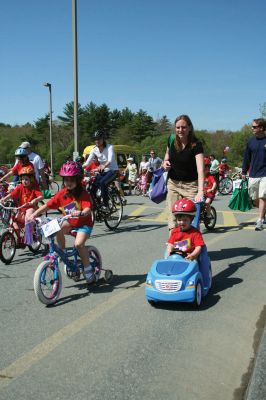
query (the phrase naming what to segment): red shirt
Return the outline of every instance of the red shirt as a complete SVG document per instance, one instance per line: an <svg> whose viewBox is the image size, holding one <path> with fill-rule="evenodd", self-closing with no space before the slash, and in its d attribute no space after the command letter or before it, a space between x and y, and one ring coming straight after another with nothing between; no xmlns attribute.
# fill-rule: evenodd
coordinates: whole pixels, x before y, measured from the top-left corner
<svg viewBox="0 0 266 400"><path fill-rule="evenodd" d="M12 171L13 175L19 175L19 172L22 168L30 166L33 168L34 171L34 164L29 161L25 162L27 163L22 164L19 162L12 167Z"/></svg>
<svg viewBox="0 0 266 400"><path fill-rule="evenodd" d="M204 177L204 191L205 191L212 188L214 183L216 183L216 181L213 175L208 175ZM213 192L214 194L216 190L214 190Z"/></svg>
<svg viewBox="0 0 266 400"><path fill-rule="evenodd" d="M96 163L93 161L90 165L85 167L84 169L89 172L94 170L98 170L100 165L99 161L98 163Z"/></svg>
<svg viewBox="0 0 266 400"><path fill-rule="evenodd" d="M64 188L57 192L54 197L49 200L46 204L49 209L60 209L63 215L72 210L77 210L81 211L87 208L91 208L92 206L91 198L87 191L84 189L78 199L73 196L65 198L64 197L68 189ZM86 216L82 216L78 218L71 218L67 221L74 227L80 227L84 225L93 226L91 214Z"/></svg>
<svg viewBox="0 0 266 400"><path fill-rule="evenodd" d="M33 188L29 188L25 187L24 186L23 184L19 184L11 193L11 197L15 200L17 201L19 207L37 198L38 197L42 196L42 194L40 190L35 185ZM24 211L33 206L25 206L27 207L21 209L21 211Z"/></svg>
<svg viewBox="0 0 266 400"><path fill-rule="evenodd" d="M201 234L196 228L192 227L191 227L189 231L184 232L180 231L180 227L174 228L171 233L171 235L168 241L168 243L173 244L175 249L177 249L183 251L187 253L192 253L197 246L201 246L201 248L205 244Z"/></svg>

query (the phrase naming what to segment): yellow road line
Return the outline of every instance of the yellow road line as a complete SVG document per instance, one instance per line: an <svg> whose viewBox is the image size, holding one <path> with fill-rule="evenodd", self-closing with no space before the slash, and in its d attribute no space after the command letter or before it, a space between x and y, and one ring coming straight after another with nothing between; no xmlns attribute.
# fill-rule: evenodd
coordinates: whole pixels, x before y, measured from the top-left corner
<svg viewBox="0 0 266 400"><path fill-rule="evenodd" d="M224 214L223 212L224 224L226 226L238 226L239 224L237 222L233 212L225 212Z"/></svg>

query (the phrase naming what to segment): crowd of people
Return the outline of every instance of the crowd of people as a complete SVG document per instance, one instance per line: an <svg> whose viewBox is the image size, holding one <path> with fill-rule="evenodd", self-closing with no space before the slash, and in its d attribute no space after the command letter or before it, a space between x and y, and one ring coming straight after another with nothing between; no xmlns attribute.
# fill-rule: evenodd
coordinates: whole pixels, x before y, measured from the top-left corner
<svg viewBox="0 0 266 400"><path fill-rule="evenodd" d="M23 142L15 152L15 165L8 171L3 171L0 175L0 181L5 182L12 176L21 181L11 193L5 192L0 201L3 205L10 198L16 201L18 206L23 206L16 215L17 222L30 223L38 216L50 209L59 209L63 214L70 213L72 217L64 222L61 230L57 234L57 240L60 248L65 249L65 235L72 230L76 231L75 245L78 250L85 269L86 280L90 284L94 279L94 273L90 265L85 243L90 236L93 228L91 213L92 202L91 197L82 184L84 172L97 172L92 190L93 195L100 187L103 200L103 208L108 210L108 184L115 180L118 190L124 195L120 184L117 163L113 145L106 142L103 132L97 130L94 134L95 145L85 162L83 156L73 161L69 161L63 164L60 170L60 175L63 181L63 188L42 206L38 209L38 203L44 197L39 187L41 182L42 189L46 189L48 183L44 173L49 174L49 165L43 161L39 155L33 152L29 142ZM185 248L188 259L194 259L198 257L204 242L198 229L192 227L191 223L195 213L195 203L205 199L207 216L211 217L210 206L215 197L217 186L217 176L225 176L230 169L224 156L219 163L214 154L204 155L203 144L196 137L191 119L186 115L179 115L175 121L175 132L169 136L163 161L158 157L152 148L149 157L144 154L138 168L132 156L127 157L127 166L123 173L128 175L128 194L130 194L138 179L144 194L146 194L154 172L162 167L168 172L167 187L168 222L169 233L168 246L168 255L175 248L179 248L180 244ZM265 217L266 197L266 121L261 118L253 120L252 126L253 136L248 142L244 156L242 170L242 178L248 179L249 192L254 204L259 210L259 215L255 227L258 232L262 230Z"/></svg>

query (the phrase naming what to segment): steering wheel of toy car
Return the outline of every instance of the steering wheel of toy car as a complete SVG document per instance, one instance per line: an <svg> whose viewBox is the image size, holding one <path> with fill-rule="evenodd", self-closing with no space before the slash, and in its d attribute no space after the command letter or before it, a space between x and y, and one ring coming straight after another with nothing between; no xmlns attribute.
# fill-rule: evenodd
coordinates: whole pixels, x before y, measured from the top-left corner
<svg viewBox="0 0 266 400"><path fill-rule="evenodd" d="M184 259L187 255L187 252L185 252L181 250L175 249L177 250L174 250L169 254L172 255L176 254L182 256Z"/></svg>

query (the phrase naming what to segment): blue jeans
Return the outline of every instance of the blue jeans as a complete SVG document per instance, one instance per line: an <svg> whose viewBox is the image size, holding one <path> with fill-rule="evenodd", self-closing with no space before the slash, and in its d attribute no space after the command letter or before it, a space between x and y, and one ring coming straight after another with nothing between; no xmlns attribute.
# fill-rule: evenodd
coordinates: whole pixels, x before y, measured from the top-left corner
<svg viewBox="0 0 266 400"><path fill-rule="evenodd" d="M97 175L92 188L92 193L95 195L96 192L99 187L101 189L101 193L103 200L104 205L108 208L108 184L113 181L116 177L118 172L111 170Z"/></svg>

